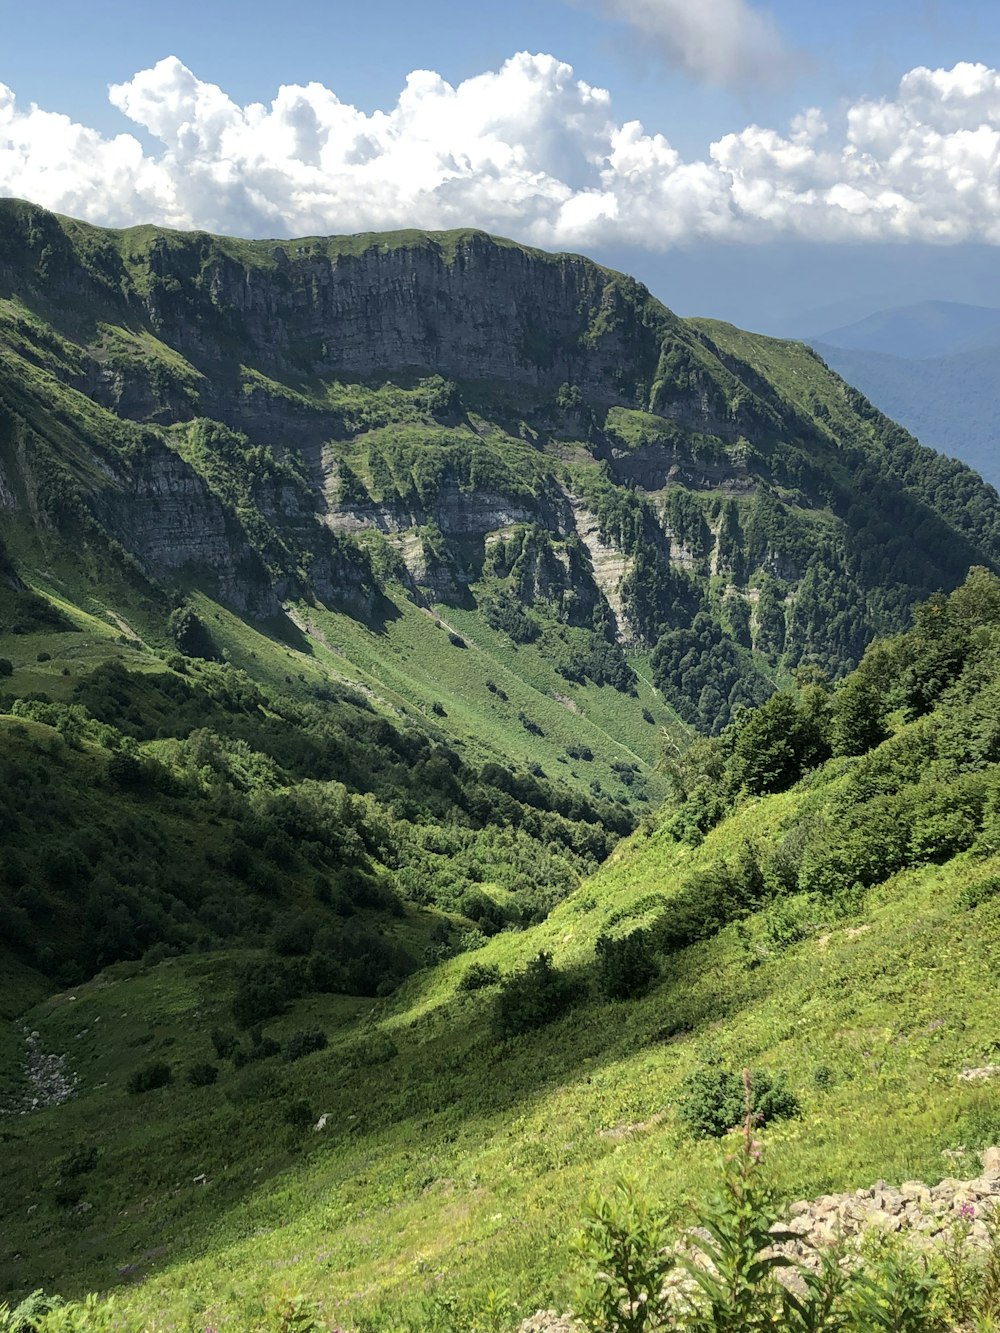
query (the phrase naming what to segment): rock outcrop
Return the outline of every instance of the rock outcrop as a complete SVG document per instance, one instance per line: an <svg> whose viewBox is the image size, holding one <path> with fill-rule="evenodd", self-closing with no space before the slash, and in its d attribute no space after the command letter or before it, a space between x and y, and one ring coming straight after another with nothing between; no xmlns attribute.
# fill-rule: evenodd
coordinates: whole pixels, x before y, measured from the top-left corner
<svg viewBox="0 0 1000 1333"><path fill-rule="evenodd" d="M960 1235L969 1246L982 1249L991 1244L1000 1197L1000 1147L993 1146L981 1153L982 1172L971 1179L946 1178L932 1186L912 1180L893 1187L882 1179L869 1188L794 1202L775 1228L798 1237L775 1247L775 1251L787 1255L795 1264L816 1268L821 1250L839 1242L850 1248L866 1233L875 1230L885 1234L895 1234L918 1247L941 1245ZM519 1324L518 1333L582 1333L582 1326L569 1315L552 1310L539 1310ZM666 1289L689 1292L693 1281L677 1269ZM794 1268L777 1271L779 1278L795 1283Z"/></svg>

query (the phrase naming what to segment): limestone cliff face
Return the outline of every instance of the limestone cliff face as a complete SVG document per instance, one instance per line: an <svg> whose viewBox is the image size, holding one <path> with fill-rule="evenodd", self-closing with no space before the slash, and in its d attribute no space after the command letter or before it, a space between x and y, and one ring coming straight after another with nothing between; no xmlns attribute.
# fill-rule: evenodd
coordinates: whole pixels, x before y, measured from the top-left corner
<svg viewBox="0 0 1000 1333"><path fill-rule="evenodd" d="M250 616L266 616L279 610L281 587L275 587L259 556L252 549L239 525L211 493L200 476L174 452L163 446L150 448L136 464L116 467L92 502L96 516L149 573L164 575L182 571L201 576L216 587L220 598L235 609Z"/></svg>
<svg viewBox="0 0 1000 1333"><path fill-rule="evenodd" d="M220 333L237 334L253 363L285 370L308 362L313 373L352 375L415 368L467 379L496 380L550 390L569 382L601 401L635 403L647 398L670 317L661 307L657 316L643 288L575 255L543 256L470 232L448 255L435 243L388 246L373 244L359 254L290 256L284 247L273 248L273 268L251 268L219 253L180 292L154 288L146 303L153 322L195 362L219 355L222 341L206 320L192 322L191 309L217 315Z"/></svg>

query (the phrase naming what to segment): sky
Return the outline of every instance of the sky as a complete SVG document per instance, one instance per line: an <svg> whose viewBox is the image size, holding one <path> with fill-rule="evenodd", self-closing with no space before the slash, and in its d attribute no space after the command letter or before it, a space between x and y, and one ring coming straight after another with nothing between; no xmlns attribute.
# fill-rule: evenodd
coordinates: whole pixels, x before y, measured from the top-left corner
<svg viewBox="0 0 1000 1333"><path fill-rule="evenodd" d="M806 336L890 305L935 298L1000 306L1000 8L994 0L838 0L838 4L799 0L510 0L502 5L298 0L293 7L253 0L176 0L155 7L58 0L0 1L0 195L15 195L102 225L155 224L265 237L416 227L478 226L544 248L577 250L635 274L676 311L725 318L762 331Z"/></svg>

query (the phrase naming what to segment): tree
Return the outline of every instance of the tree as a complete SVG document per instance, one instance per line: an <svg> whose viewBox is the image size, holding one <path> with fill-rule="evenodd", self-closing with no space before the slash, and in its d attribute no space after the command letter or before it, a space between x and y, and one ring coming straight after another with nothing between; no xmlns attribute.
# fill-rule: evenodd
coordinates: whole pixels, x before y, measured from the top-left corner
<svg viewBox="0 0 1000 1333"><path fill-rule="evenodd" d="M729 767L731 785L737 790L744 789L752 794L761 794L785 789L798 779L800 764L797 742L799 727L799 715L794 698L790 694L782 693L774 696L758 708L746 714L740 722Z"/></svg>
<svg viewBox="0 0 1000 1333"><path fill-rule="evenodd" d="M604 996L611 999L630 999L644 994L658 977L659 969L645 931L637 930L624 937L599 936L596 945L598 987Z"/></svg>
<svg viewBox="0 0 1000 1333"><path fill-rule="evenodd" d="M842 682L834 693L832 704L831 737L834 754L849 756L862 755L882 742L888 734L884 725L885 705L880 688L864 673L858 670Z"/></svg>

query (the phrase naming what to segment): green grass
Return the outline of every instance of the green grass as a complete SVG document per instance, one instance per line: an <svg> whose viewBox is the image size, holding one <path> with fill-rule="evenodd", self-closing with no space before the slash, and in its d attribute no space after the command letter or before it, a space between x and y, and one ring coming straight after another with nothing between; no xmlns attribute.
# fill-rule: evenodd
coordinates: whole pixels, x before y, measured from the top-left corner
<svg viewBox="0 0 1000 1333"><path fill-rule="evenodd" d="M378 632L350 617L317 608L301 608L302 618L312 627L312 650L322 666L368 687L388 705L420 717L424 725L461 742L474 754L494 754L526 767L538 763L549 777L588 792L596 779L608 795L629 795L610 765L614 761L639 763L651 801L663 795L663 780L657 769L665 729L679 741L686 731L647 680L640 680L637 700L606 687L581 686L564 679L553 668L552 658L535 645L515 645L507 636L489 629L475 612L440 605L432 612L416 606L397 588L391 612ZM595 758L589 762L569 759L567 747L589 746ZM517 718L521 712L542 729L542 737L527 731ZM449 626L463 638L466 648L457 647L448 639ZM507 694L507 701L488 689L490 680ZM643 706L655 717L653 725L642 720ZM444 706L445 718L432 712L434 702Z"/></svg>
<svg viewBox="0 0 1000 1333"><path fill-rule="evenodd" d="M331 1117L323 1133L282 1131L276 1105L232 1103L241 1075L227 1071L212 1089L190 1089L179 1083L132 1100L121 1091L130 1067L156 1055L180 1067L210 1054L203 1032L226 1017L229 960L222 954L167 962L148 972L122 967L30 1012L49 1049L68 1050L84 1089L78 1101L15 1123L13 1192L40 1204L30 1219L15 1216L12 1237L23 1255L2 1276L19 1289L41 1282L72 1292L111 1285L127 1262L146 1280L126 1297L129 1308L162 1315L196 1299L218 1321L279 1290L315 1295L338 1320L390 1305L418 1317L423 1302L440 1289L474 1300L501 1285L523 1311L567 1300L568 1236L590 1190L629 1172L676 1212L711 1179L714 1150L687 1139L672 1109L678 1082L710 1049L732 1067L750 1063L787 1071L805 1115L767 1134L779 1188L788 1197L852 1188L876 1179L937 1178L952 1171L940 1152L965 1144L972 1121L1000 1123L1000 1093L958 1083L960 1068L987 1060L994 1048L997 996L990 961L1000 939L1000 898L968 913L957 906L962 886L1000 870L996 859L904 873L871 894L862 914L844 919L814 903L808 938L787 948L768 944L766 914L665 960L663 979L645 1000L610 1004L592 1000L549 1028L497 1045L487 1031L491 993L462 994L455 986L472 957L510 972L544 947L569 970L590 968L595 938L614 920L626 929L650 919L650 894L668 895L683 874L788 821L810 794L800 790L751 804L695 850L641 833L541 925L416 975L391 999L375 1002L314 998L267 1028L280 1036L316 1022L331 1034L330 1048L282 1070L288 1093ZM62 1211L50 1200L55 1159L79 1140L101 1145L100 1166L86 1181L87 1214ZM399 1052L387 1065L356 1067L358 1039L375 1032L390 1036Z"/></svg>

